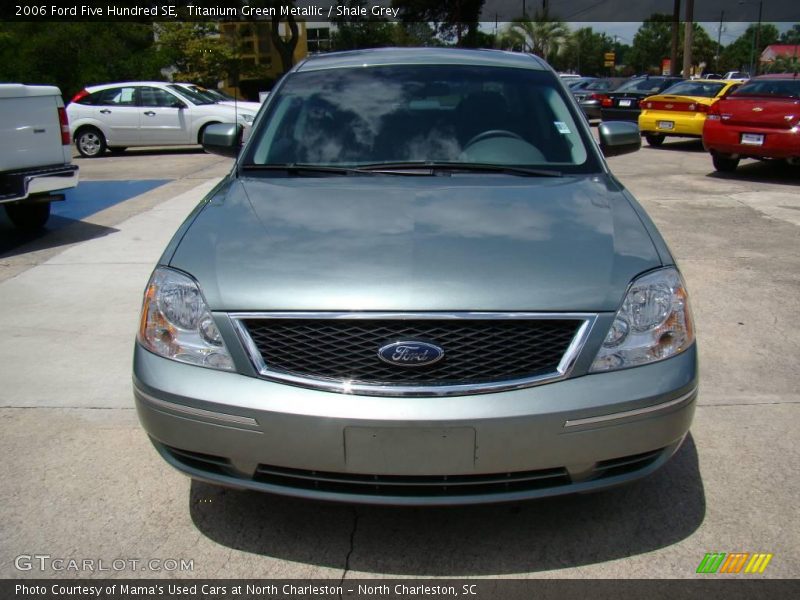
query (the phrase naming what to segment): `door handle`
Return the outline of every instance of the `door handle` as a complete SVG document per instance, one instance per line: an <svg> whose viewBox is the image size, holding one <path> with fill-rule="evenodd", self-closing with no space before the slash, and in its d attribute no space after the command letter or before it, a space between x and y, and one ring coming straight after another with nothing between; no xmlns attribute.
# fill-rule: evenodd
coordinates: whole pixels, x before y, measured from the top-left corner
<svg viewBox="0 0 800 600"><path fill-rule="evenodd" d="M99 112L102 114L110 114L111 112L111 110L107 109L101 109Z"/></svg>
<svg viewBox="0 0 800 600"><path fill-rule="evenodd" d="M143 114L147 116L155 116L156 114L156 112L152 111L145 111Z"/></svg>

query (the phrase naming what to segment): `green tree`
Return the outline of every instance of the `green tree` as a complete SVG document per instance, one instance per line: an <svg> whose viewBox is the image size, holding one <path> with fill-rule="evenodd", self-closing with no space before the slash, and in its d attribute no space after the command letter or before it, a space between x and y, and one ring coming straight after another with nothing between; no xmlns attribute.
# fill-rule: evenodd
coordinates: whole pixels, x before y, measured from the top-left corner
<svg viewBox="0 0 800 600"><path fill-rule="evenodd" d="M219 81L232 74L236 67L234 63L236 50L231 42L224 39L220 36L217 24L210 22L163 22L156 25L159 48L170 66L176 69L172 79L195 82L208 87L216 88Z"/></svg>
<svg viewBox="0 0 800 600"><path fill-rule="evenodd" d="M569 29L562 21L552 19L546 11L536 13L532 20L525 17L514 19L505 31L499 36L498 43L502 48L517 50L524 52L531 52L543 58L547 61L550 57L558 54L559 50L569 37Z"/></svg>
<svg viewBox="0 0 800 600"><path fill-rule="evenodd" d="M433 23L438 35L447 41L454 42L459 46L476 47L480 42L478 26L481 10L485 0L441 0L434 2L427 0L392 0L392 6L401 9L400 18L403 23Z"/></svg>
<svg viewBox="0 0 800 600"><path fill-rule="evenodd" d="M750 24L743 34L723 50L720 61L720 71L739 70L749 71L751 67L751 57L754 65L758 63L759 56L766 46L776 43L779 38L779 33L775 25L762 23L758 32L758 24ZM754 46L757 31L759 40L758 48Z"/></svg>
<svg viewBox="0 0 800 600"><path fill-rule="evenodd" d="M394 33L395 25L384 19L376 20L359 17L340 17L334 20L337 26L336 31L332 31L331 38L331 45L333 50L345 50L393 46L395 37ZM368 6L364 0L339 0L339 5L346 6L350 8L363 7Z"/></svg>
<svg viewBox="0 0 800 600"><path fill-rule="evenodd" d="M779 42L783 44L800 44L800 24L794 24L792 28L784 32L780 35Z"/></svg>
<svg viewBox="0 0 800 600"><path fill-rule="evenodd" d="M437 37L436 32L428 23L420 22L398 22L395 27L393 33L394 38L393 43L397 46L420 46L427 47L443 45L442 41Z"/></svg>
<svg viewBox="0 0 800 600"><path fill-rule="evenodd" d="M571 33L568 37L561 52L551 61L554 67L559 70L575 71L582 74L595 76L607 74L609 70L604 64L604 54L613 50L613 40L607 34L594 32L592 28L581 28Z"/></svg>
<svg viewBox="0 0 800 600"><path fill-rule="evenodd" d="M87 85L130 80L162 79L160 69L168 64L155 47L153 25L127 22L63 22L58 24L47 22L0 22L0 80L24 83L57 85L67 99Z"/></svg>
<svg viewBox="0 0 800 600"><path fill-rule="evenodd" d="M627 59L627 63L634 67L635 71L639 73L652 72L660 72L662 59L669 58L671 45L671 15L654 14L651 18L644 22L634 37L633 45ZM693 30L692 43L692 64L696 66L702 63L712 65L716 51L716 43L708 34L704 28L695 22L691 25ZM681 23L679 28L678 63L682 65L685 34L685 24Z"/></svg>
<svg viewBox="0 0 800 600"><path fill-rule="evenodd" d="M645 20L634 36L632 47L627 57L627 63L638 73L659 72L662 59L669 57L671 44L672 15L655 13Z"/></svg>

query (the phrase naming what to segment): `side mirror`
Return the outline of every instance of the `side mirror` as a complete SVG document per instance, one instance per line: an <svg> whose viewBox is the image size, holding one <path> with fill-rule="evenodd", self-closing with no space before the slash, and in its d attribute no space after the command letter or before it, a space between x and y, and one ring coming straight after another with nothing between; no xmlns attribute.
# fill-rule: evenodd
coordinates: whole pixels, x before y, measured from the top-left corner
<svg viewBox="0 0 800 600"><path fill-rule="evenodd" d="M637 124L632 122L622 121L610 121L601 123L598 128L600 141L600 146L604 156L609 157L625 154L639 150L641 147L641 135Z"/></svg>
<svg viewBox="0 0 800 600"><path fill-rule="evenodd" d="M237 157L242 145L243 126L230 123L214 123L206 126L203 132L202 141L203 148L208 152L228 157Z"/></svg>

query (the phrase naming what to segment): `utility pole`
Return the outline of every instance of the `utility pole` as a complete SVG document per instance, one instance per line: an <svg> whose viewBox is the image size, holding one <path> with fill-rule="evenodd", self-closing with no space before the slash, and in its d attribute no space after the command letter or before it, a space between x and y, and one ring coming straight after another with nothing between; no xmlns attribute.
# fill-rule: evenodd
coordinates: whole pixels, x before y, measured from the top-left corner
<svg viewBox="0 0 800 600"><path fill-rule="evenodd" d="M670 74L674 76L678 74L678 67L677 63L678 55L679 31L680 17L680 8L681 0L674 0L672 20L672 33L670 63Z"/></svg>
<svg viewBox="0 0 800 600"><path fill-rule="evenodd" d="M721 34L723 29L724 11L725 10L721 10L718 31L717 50L716 55L715 66L715 70L718 74L720 70L719 66L721 55Z"/></svg>
<svg viewBox="0 0 800 600"><path fill-rule="evenodd" d="M684 42L683 65L683 76L688 79L689 78L692 64L693 23L693 6L694 0L687 0L686 5L686 16Z"/></svg>

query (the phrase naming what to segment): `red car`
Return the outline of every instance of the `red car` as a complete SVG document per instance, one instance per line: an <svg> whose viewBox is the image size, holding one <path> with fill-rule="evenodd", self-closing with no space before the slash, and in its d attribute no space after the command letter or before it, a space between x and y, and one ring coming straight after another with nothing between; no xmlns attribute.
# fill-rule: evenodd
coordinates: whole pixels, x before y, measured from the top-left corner
<svg viewBox="0 0 800 600"><path fill-rule="evenodd" d="M703 142L705 149L711 153L715 169L719 171L732 171L736 169L741 158L774 159L784 159L793 164L800 163L800 77L794 74L760 76L752 79L726 98L721 99L711 107L703 127Z"/></svg>

